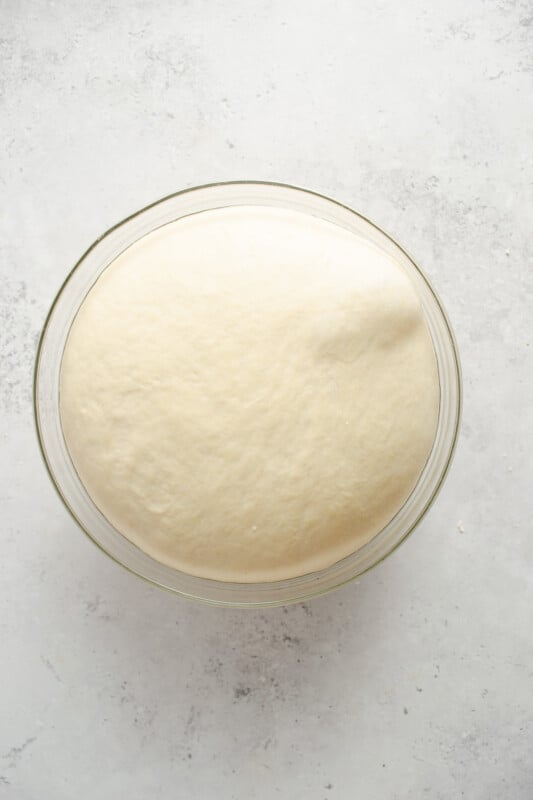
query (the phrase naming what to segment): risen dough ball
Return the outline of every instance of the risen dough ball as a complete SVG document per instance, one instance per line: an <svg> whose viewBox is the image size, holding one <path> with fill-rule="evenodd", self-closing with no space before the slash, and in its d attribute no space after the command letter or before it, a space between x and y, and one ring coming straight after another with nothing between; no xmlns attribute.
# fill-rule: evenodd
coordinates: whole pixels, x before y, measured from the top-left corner
<svg viewBox="0 0 533 800"><path fill-rule="evenodd" d="M95 504L122 534L156 559L191 574L226 581L254 582L284 579L327 567L367 543L396 513L412 491L434 441L438 411L438 380L434 350L414 288L399 266L371 244L333 224L300 212L248 206L199 213L164 226L134 243L106 269L84 300L70 331L61 369L61 418L66 442L77 472Z"/></svg>

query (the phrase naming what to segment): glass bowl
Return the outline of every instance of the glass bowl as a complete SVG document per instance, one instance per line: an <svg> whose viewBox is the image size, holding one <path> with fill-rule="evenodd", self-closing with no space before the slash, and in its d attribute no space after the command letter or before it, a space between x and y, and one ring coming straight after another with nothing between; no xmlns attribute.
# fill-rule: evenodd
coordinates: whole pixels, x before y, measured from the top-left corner
<svg viewBox="0 0 533 800"><path fill-rule="evenodd" d="M384 559L408 536L430 507L446 476L457 439L461 404L461 377L457 350L450 324L441 303L426 277L405 251L377 226L352 209L314 192L287 185L254 181L211 184L181 191L152 204L116 225L96 241L79 260L60 289L47 317L38 348L34 385L34 410L40 447L51 478L66 507L83 530L107 555L132 572L154 584L189 598L216 605L246 607L276 606L305 600L330 591L359 576ZM440 404L437 431L430 455L411 495L390 522L369 542L357 551L326 569L287 580L264 583L230 583L195 577L156 561L131 542L110 524L89 497L72 464L62 432L59 407L60 365L69 330L81 304L99 276L119 253L150 231L184 216L221 207L253 204L287 208L323 218L366 238L393 257L408 274L418 293L434 344L440 385Z"/></svg>

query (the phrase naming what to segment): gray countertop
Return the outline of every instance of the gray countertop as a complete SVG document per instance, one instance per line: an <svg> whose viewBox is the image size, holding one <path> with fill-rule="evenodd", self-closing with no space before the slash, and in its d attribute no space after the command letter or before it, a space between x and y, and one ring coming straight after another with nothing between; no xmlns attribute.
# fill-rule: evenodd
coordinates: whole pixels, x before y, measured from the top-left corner
<svg viewBox="0 0 533 800"><path fill-rule="evenodd" d="M368 800L530 800L533 796L533 696L532 285L532 175L533 7L528 0L316 2L312 0L175 0L116 2L5 0L1 4L1 64L3 139L1 154L1 495L0 624L1 628L0 797L9 800L215 799ZM80 533L60 503L39 460L31 413L31 380L37 336L56 290L79 255L103 230L150 201L196 183L239 178L277 180L303 185L351 204L396 236L421 263L442 295L455 327L463 362L465 402L462 436L451 474L434 508L413 536L384 564L352 585L307 605L253 612L199 607L150 587L113 564Z"/></svg>

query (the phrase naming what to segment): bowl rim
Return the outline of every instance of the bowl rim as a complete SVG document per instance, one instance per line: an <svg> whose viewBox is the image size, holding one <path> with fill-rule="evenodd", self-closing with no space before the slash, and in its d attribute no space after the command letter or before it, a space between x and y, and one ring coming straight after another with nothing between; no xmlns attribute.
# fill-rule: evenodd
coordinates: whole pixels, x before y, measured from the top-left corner
<svg viewBox="0 0 533 800"><path fill-rule="evenodd" d="M88 246L69 271L59 287L45 317L39 337L35 356L33 372L33 418L40 454L52 483L62 503L75 523L98 549L128 572L140 578L151 586L157 586L175 596L180 596L204 605L237 608L256 608L277 607L307 601L315 597L322 596L358 579L375 568L400 547L425 517L433 505L447 477L457 448L463 405L463 383L461 363L457 343L449 317L443 303L425 272L407 250L390 234L369 218L352 207L329 196L296 184L274 181L245 179L243 180L217 181L191 186L166 195L146 205L109 227ZM430 494L410 524L393 545L367 566L326 586L300 594L296 597L248 602L216 599L200 596L169 586L153 577L146 575L127 564L105 547L80 519L65 496L49 462L43 438L38 399L39 373L44 343L52 318L65 288L90 253L111 234L156 206L181 196L220 187L239 187L270 187L283 190L294 190L328 202L354 215L369 225L393 244L408 260L429 290L442 318L451 347L456 381L455 415L453 421L453 431L446 458ZM254 587L258 585L274 587L294 580L290 578L263 584L227 582L228 586ZM203 582L215 584L225 583L206 578L198 578ZM409 497L418 485L419 478Z"/></svg>

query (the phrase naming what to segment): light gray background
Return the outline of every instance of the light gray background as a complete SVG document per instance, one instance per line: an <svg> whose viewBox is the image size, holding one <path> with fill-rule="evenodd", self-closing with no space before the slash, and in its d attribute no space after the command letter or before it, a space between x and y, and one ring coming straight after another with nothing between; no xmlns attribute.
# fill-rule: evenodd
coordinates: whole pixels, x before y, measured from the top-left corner
<svg viewBox="0 0 533 800"><path fill-rule="evenodd" d="M205 0L145 2L1 0L1 316L0 797L12 800L128 800L288 798L292 800L530 800L533 796L533 570L531 304L533 3L522 0L341 0ZM252 612L197 607L146 585L111 563L76 529L52 489L37 451L31 413L32 368L38 333L56 290L83 250L109 225L163 195L197 183L240 178L281 180L311 187L356 207L396 236L426 268L449 310L461 349L465 382L465 407L461 443L448 482L431 514L407 543L376 571L329 597L286 609Z"/></svg>

